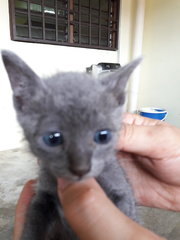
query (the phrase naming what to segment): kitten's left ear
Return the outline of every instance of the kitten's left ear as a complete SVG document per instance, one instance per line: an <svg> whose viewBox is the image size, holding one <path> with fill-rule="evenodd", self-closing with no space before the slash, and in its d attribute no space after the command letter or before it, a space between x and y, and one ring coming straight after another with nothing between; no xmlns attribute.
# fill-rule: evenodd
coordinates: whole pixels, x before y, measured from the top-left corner
<svg viewBox="0 0 180 240"><path fill-rule="evenodd" d="M125 88L128 80L131 74L138 65L139 65L143 58L141 57L139 57L128 64L122 67L114 73L106 75L106 76L101 79L102 84L105 86L106 90L112 93L118 101L119 104L123 104L125 99Z"/></svg>

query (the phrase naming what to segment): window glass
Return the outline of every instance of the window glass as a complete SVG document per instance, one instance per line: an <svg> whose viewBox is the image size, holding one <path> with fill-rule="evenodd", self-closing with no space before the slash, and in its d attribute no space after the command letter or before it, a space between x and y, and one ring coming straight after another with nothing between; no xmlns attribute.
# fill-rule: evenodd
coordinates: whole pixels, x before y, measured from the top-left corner
<svg viewBox="0 0 180 240"><path fill-rule="evenodd" d="M15 6L18 10L18 8L21 9L26 9L27 11L27 2L16 0L15 2Z"/></svg>
<svg viewBox="0 0 180 240"><path fill-rule="evenodd" d="M36 27L40 27L41 29L43 25L42 22L42 16L33 16L35 15L31 16L31 26Z"/></svg>
<svg viewBox="0 0 180 240"><path fill-rule="evenodd" d="M58 41L63 42L67 42L68 40L68 33L67 22L65 21L61 21L60 23L59 21L58 28Z"/></svg>
<svg viewBox="0 0 180 240"><path fill-rule="evenodd" d="M76 24L74 26L74 39L73 37L74 43L79 43L79 26L80 25Z"/></svg>
<svg viewBox="0 0 180 240"><path fill-rule="evenodd" d="M28 27L28 16L25 14L21 13L17 13L15 18L16 20L16 25L27 25Z"/></svg>
<svg viewBox="0 0 180 240"><path fill-rule="evenodd" d="M21 26L21 27L17 25L16 28L16 30L17 36L22 37L29 37L29 31L27 27L25 27Z"/></svg>
<svg viewBox="0 0 180 240"><path fill-rule="evenodd" d="M95 9L99 9L99 0L91 0L91 7Z"/></svg>
<svg viewBox="0 0 180 240"><path fill-rule="evenodd" d="M43 33L42 28L32 28L31 31L32 38L38 39L42 39L43 37Z"/></svg>
<svg viewBox="0 0 180 240"><path fill-rule="evenodd" d="M101 0L101 9L102 11L106 11L107 13L109 6L109 2L105 0Z"/></svg>
<svg viewBox="0 0 180 240"><path fill-rule="evenodd" d="M97 10L92 9L92 13L91 22L94 24L99 24L99 11Z"/></svg>
<svg viewBox="0 0 180 240"><path fill-rule="evenodd" d="M41 12L42 10L42 9L41 5L36 4L32 3L30 5L30 10L36 12Z"/></svg>

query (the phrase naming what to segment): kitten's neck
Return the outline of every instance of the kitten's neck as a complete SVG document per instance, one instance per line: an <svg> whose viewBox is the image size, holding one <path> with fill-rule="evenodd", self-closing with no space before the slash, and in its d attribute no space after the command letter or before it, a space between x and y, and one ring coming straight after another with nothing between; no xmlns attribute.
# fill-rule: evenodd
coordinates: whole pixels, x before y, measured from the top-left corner
<svg viewBox="0 0 180 240"><path fill-rule="evenodd" d="M45 191L51 193L56 193L57 191L57 179L52 175L48 169L43 168L39 170L41 171L40 172L37 186L39 191Z"/></svg>

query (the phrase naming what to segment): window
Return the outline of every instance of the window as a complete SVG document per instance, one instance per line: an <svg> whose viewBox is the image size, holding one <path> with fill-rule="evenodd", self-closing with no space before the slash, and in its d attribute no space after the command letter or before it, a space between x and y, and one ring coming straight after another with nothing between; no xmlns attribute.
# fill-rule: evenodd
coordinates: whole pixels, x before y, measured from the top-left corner
<svg viewBox="0 0 180 240"><path fill-rule="evenodd" d="M9 0L11 29L11 36L12 40L55 44L72 46L98 48L113 50L117 49L118 28L119 16L119 0Z"/></svg>

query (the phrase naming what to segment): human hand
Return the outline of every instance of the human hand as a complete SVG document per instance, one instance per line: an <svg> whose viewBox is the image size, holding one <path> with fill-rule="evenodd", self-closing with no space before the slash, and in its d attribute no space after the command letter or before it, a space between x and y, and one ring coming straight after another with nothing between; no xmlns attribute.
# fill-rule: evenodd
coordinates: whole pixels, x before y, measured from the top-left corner
<svg viewBox="0 0 180 240"><path fill-rule="evenodd" d="M16 207L15 216L14 230L13 235L13 240L19 240L22 233L25 220L25 216L29 205L31 200L35 194L33 186L35 184L35 180L30 180L25 184L21 193Z"/></svg>
<svg viewBox="0 0 180 240"><path fill-rule="evenodd" d="M137 202L141 205L153 207L157 207L176 211L180 211L180 129L161 121L142 117L138 115L128 113L124 115L123 124L124 122L120 135L120 139L118 143L118 149L121 150L119 157L121 164L125 170L130 182L132 185Z"/></svg>
<svg viewBox="0 0 180 240"><path fill-rule="evenodd" d="M101 188L98 184L94 179L89 179L85 181L68 184L62 180L58 180L58 194L62 204L64 211L65 216L70 225L74 231L81 240L100 240L104 239L121 240L128 240L132 239L145 240L160 240L164 239L158 236L134 222L122 213L107 197ZM28 182L25 186L23 190L17 205L15 221L14 237L13 240L19 240L21 235L27 207L34 193L33 192L32 183Z"/></svg>

